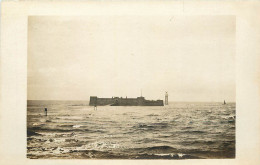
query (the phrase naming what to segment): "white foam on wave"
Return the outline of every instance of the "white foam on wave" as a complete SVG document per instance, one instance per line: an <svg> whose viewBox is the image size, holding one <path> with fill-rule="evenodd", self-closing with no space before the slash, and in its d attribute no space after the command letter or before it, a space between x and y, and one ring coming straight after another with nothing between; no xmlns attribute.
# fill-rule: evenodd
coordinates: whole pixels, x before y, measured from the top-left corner
<svg viewBox="0 0 260 165"><path fill-rule="evenodd" d="M95 143L86 144L88 145L81 146L81 149L93 150L97 150L110 149L114 149L119 148L119 144L114 143L110 142L93 142Z"/></svg>
<svg viewBox="0 0 260 165"><path fill-rule="evenodd" d="M168 153L164 154L155 154L153 155L160 156L171 156L172 157L176 154L171 153Z"/></svg>
<svg viewBox="0 0 260 165"><path fill-rule="evenodd" d="M221 117L226 120L235 120L236 118L236 116L234 115L230 115L226 116Z"/></svg>
<svg viewBox="0 0 260 165"><path fill-rule="evenodd" d="M178 157L182 158L185 154L180 153L176 154L178 155Z"/></svg>
<svg viewBox="0 0 260 165"><path fill-rule="evenodd" d="M177 153L178 154L170 153L166 153L164 154L155 154L153 155L160 156L169 156L173 157L177 155L180 159L181 158L187 154Z"/></svg>

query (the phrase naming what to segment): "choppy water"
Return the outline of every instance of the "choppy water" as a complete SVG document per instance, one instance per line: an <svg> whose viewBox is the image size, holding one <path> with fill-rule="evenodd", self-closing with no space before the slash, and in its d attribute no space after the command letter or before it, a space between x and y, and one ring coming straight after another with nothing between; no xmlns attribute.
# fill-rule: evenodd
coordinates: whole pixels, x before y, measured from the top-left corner
<svg viewBox="0 0 260 165"><path fill-rule="evenodd" d="M93 107L89 106L87 101L28 101L27 110L27 158L35 158L94 159L181 159L204 158L235 158L235 103L229 103L225 105L221 103L181 103L171 102L169 106L155 107L121 107L101 106L95 111ZM44 107L48 107L48 117L44 113Z"/></svg>

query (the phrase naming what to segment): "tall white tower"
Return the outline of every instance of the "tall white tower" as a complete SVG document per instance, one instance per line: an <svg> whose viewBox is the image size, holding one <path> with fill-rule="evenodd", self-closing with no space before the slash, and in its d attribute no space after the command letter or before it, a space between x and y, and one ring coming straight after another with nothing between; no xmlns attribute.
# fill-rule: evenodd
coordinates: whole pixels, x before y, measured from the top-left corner
<svg viewBox="0 0 260 165"><path fill-rule="evenodd" d="M165 105L168 105L168 93L166 91L165 96Z"/></svg>

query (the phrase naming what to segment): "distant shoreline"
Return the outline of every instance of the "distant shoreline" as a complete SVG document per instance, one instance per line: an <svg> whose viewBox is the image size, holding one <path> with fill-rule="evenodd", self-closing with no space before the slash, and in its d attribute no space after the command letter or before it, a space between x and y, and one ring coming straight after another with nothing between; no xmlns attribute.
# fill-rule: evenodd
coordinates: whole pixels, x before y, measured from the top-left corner
<svg viewBox="0 0 260 165"><path fill-rule="evenodd" d="M223 103L223 101L170 101L168 102L175 103ZM89 102L89 100L26 100L29 101L84 101ZM228 103L236 103L236 101L225 101Z"/></svg>

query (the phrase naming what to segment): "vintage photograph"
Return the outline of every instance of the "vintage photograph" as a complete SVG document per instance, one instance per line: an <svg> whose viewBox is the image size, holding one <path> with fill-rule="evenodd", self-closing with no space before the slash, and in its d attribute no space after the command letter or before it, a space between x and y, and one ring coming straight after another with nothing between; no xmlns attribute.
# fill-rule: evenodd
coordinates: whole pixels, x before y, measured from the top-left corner
<svg viewBox="0 0 260 165"><path fill-rule="evenodd" d="M236 155L236 44L236 17L231 15L195 15L191 16L167 15L90 15L86 16L28 16L28 27L27 84L27 158L32 159L234 159Z"/></svg>

